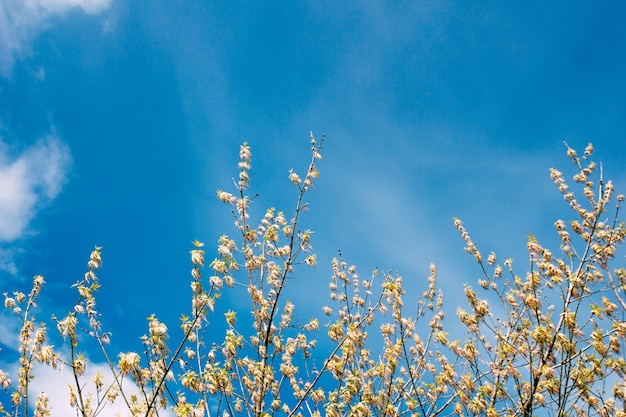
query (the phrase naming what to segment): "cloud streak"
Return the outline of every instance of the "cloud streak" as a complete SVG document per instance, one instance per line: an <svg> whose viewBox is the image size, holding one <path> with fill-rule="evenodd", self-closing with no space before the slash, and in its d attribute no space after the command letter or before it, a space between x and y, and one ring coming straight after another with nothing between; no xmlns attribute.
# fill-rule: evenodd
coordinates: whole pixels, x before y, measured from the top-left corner
<svg viewBox="0 0 626 417"><path fill-rule="evenodd" d="M62 417L76 414L76 409L70 405L69 396L69 386L75 385L74 376L69 368L57 370L45 365L37 365L35 370L36 376L31 385L32 391L37 394L44 391L50 400L49 404L52 417ZM98 394L93 383L96 374L102 373L106 389L115 380L107 363L88 363L85 375L81 378L84 399L90 395L94 402L102 392ZM119 395L114 403L106 402L100 410L102 416L117 416L128 415L129 411L123 399ZM124 392L128 395L134 394L141 399L140 389L131 380L125 380L124 385ZM173 413L168 410L161 410L158 414L167 417L173 417ZM34 397L32 403L34 404Z"/></svg>
<svg viewBox="0 0 626 417"><path fill-rule="evenodd" d="M32 371L36 378L29 384L31 410L34 408L36 397L41 393L45 393L49 399L50 417L64 417L78 414L76 408L71 406L69 399L70 386L75 386L74 376L70 368L66 366L61 369L54 369L50 366L36 363ZM83 389L82 394L84 399L91 397L93 407L98 398L102 398L103 392L98 393L95 387L94 379L97 374L101 373L105 389L113 383L114 378L107 363L88 362L85 374L79 379ZM119 395L113 403L106 401L99 408L99 415L108 416L121 416L129 414L129 410L122 397ZM0 362L0 369L6 370L15 384L20 367L16 364L9 364ZM124 380L124 393L129 396L134 394L141 399L140 390L132 380ZM170 410L160 410L158 414L167 417L175 416Z"/></svg>
<svg viewBox="0 0 626 417"><path fill-rule="evenodd" d="M11 156L10 148L0 139L0 244L13 241L23 236L29 223L36 215L39 210L50 202L58 195L66 181L72 159L69 148L54 135L47 135L15 158ZM11 250L0 249L0 269L15 274L17 271L11 259Z"/></svg>
<svg viewBox="0 0 626 417"><path fill-rule="evenodd" d="M0 75L6 77L10 75L16 58L20 58L28 52L30 44L37 35L46 28L50 19L55 16L61 15L73 8L79 8L89 14L97 14L109 7L111 0L19 0L13 1L0 2Z"/></svg>

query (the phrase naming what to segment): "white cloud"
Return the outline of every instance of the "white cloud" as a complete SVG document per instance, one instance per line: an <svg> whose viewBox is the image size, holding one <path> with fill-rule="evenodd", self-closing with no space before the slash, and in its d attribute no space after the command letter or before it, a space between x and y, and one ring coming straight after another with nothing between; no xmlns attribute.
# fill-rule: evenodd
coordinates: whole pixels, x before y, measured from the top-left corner
<svg viewBox="0 0 626 417"><path fill-rule="evenodd" d="M30 9L39 9L49 13L61 13L73 7L79 7L85 11L86 13L95 14L99 13L110 5L111 0L24 0L24 2Z"/></svg>
<svg viewBox="0 0 626 417"><path fill-rule="evenodd" d="M55 369L48 365L35 363L32 372L35 377L30 383L29 390L31 397L30 403L32 408L38 395L43 391L49 397L50 417L63 417L76 415L76 410L70 406L69 397L69 386L74 386L75 382L73 374L70 368L66 366ZM0 369L8 374L12 382L16 383L19 370L19 365L16 360L19 356L19 337L21 324L18 318L6 311L0 311L0 344L3 348L0 358ZM114 381L109 365L105 362L97 362L88 359L85 373L80 379L80 384L84 387L83 395L91 395L95 401L97 394L93 380L98 372L102 372L105 389ZM98 415L108 417L130 415L128 408L120 394L114 403L102 404L102 409ZM131 380L127 378L122 382L124 391L127 395L136 394L138 398L142 397L136 384ZM54 350L65 359L70 357L68 349L64 346ZM170 411L160 411L159 415L166 417L174 416ZM0 387L0 402L4 401L7 397ZM48 326L48 332L56 332L55 326ZM116 354L110 356L116 359Z"/></svg>
<svg viewBox="0 0 626 417"><path fill-rule="evenodd" d="M98 14L110 5L111 0L11 0L0 2L0 75L8 76L11 72L15 58L22 56L28 51L30 42L47 26L49 19L56 15L61 15L71 9L78 7L88 14Z"/></svg>
<svg viewBox="0 0 626 417"><path fill-rule="evenodd" d="M76 415L76 409L71 407L69 401L69 386L75 384L73 374L69 368L61 370L55 370L48 366L39 365L35 367L36 377L31 384L32 391L37 396L40 392L44 392L48 395L51 417L62 417ZM108 365L104 363L92 363L87 365L86 372L81 381L84 385L83 396L91 394L94 401L97 397L93 379L99 371L103 374L104 378L105 387L114 380ZM120 416L129 415L129 410L120 395L113 404L105 404L100 416ZM137 386L133 383L129 381L125 381L124 385L126 394L134 393L141 399L140 391ZM173 416L169 411L160 411L159 415L166 416Z"/></svg>
<svg viewBox="0 0 626 417"><path fill-rule="evenodd" d="M0 271L6 271L12 275L16 275L18 271L17 267L14 261L14 251L10 250L7 250L0 248Z"/></svg>
<svg viewBox="0 0 626 417"><path fill-rule="evenodd" d="M0 243L13 241L23 235L29 222L33 219L38 210L57 196L65 182L71 161L69 148L55 136L50 135L40 140L17 157L12 159L9 151L9 147L0 140ZM3 260L4 254L0 251L0 269L10 269L10 262Z"/></svg>
<svg viewBox="0 0 626 417"><path fill-rule="evenodd" d="M71 407L69 399L69 386L75 385L74 377L70 368L54 369L48 365L36 364L33 369L34 378L29 386L31 408L33 407L37 396L43 391L49 398L50 417L63 417L76 415L76 409ZM114 381L109 366L105 363L88 363L85 374L80 381L83 388L83 396L91 395L95 402L97 395L93 379L98 372L102 373L105 388ZM122 397L118 396L115 402L102 404L101 412L97 415L108 417L130 415L129 411ZM0 369L8 372L11 379L15 380L18 373L18 365L14 363L10 364L0 362ZM123 384L125 393L129 395L133 393L142 398L137 386L129 380L125 380ZM169 410L159 411L159 415L166 417L172 417L173 413Z"/></svg>
<svg viewBox="0 0 626 417"><path fill-rule="evenodd" d="M19 347L19 337L20 329L19 324L15 317L12 313L5 310L0 313L0 345L3 345L10 349L17 351Z"/></svg>

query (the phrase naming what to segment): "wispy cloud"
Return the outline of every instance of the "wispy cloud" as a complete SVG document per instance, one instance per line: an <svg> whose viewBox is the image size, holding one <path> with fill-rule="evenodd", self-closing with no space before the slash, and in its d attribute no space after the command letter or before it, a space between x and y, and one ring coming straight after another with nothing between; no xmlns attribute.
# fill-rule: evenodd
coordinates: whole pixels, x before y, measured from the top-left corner
<svg viewBox="0 0 626 417"><path fill-rule="evenodd" d="M35 364L32 371L35 376L29 387L31 395L31 408L34 404L36 397L43 392L49 397L50 417L62 417L76 415L76 409L70 405L69 386L75 386L74 375L68 367L61 369L53 369L50 365ZM113 383L114 379L108 364L104 363L90 362L87 366L85 373L79 380L83 389L83 398L92 397L92 406L103 392L97 393L93 380L100 371L104 385L103 389ZM107 416L121 416L129 414L129 410L120 394L113 403L108 402L101 404L100 415ZM17 363L9 364L0 362L0 368L8 372L11 379L15 381L19 370ZM130 395L134 394L141 398L139 389L130 379L123 382L125 394ZM167 417L174 416L170 409L158 412L162 416Z"/></svg>
<svg viewBox="0 0 626 417"><path fill-rule="evenodd" d="M11 73L15 59L24 55L29 49L31 42L41 31L45 30L50 19L55 16L63 14L73 8L79 8L89 14L96 14L109 7L111 0L16 0L0 2L0 75L6 77Z"/></svg>
<svg viewBox="0 0 626 417"><path fill-rule="evenodd" d="M54 135L48 135L24 151L16 157L12 156L10 148L0 139L0 243L11 242L23 236L29 223L35 216L40 209L50 202L58 195L66 181L68 171L71 164L71 156L69 148ZM16 266L12 263L10 250L0 248L0 270L5 270L11 273L16 273Z"/></svg>
<svg viewBox="0 0 626 417"><path fill-rule="evenodd" d="M67 416L76 414L76 409L71 406L69 400L69 387L75 383L73 374L70 369L56 370L44 365L38 365L35 370L37 376L31 386L33 392L37 393L44 392L48 395L51 415L59 417ZM101 371L105 388L114 381L109 366L105 363L89 363L81 382L84 388L83 397L91 396L94 401L98 396L93 381L97 373ZM128 415L129 411L123 399L119 395L114 403L103 404L102 416ZM141 398L139 388L132 382L127 380L124 384L124 390L127 395L134 394ZM169 410L158 412L165 417L174 416Z"/></svg>
<svg viewBox="0 0 626 417"><path fill-rule="evenodd" d="M71 368L65 365L55 369L48 365L35 363L31 372L35 377L28 386L31 394L31 408L34 404L37 396L43 392L48 395L51 417L62 417L76 415L76 409L71 407L69 399L69 387L76 384ZM21 323L13 314L5 311L0 311L0 345L3 349L0 361L0 370L6 372L13 383L17 385L17 377L19 373L18 352L20 344L19 337ZM91 396L94 401L98 398L102 398L102 392L98 393L93 379L98 373L102 373L103 390L114 383L114 377L108 364L89 358L87 353L87 364L85 373L79 380L82 387L84 398ZM113 403L108 402L101 405L101 416L121 416L129 414L128 408L120 394ZM140 390L132 380L125 378L122 383L124 391L127 396L134 394L141 399ZM70 356L68 349L63 346L54 349L66 362ZM4 402L5 406L9 404L8 395L0 389L0 402ZM163 416L168 417L174 414L167 410L158 413ZM53 326L49 326L48 331L54 334L56 330ZM51 336L54 339L58 339L58 335Z"/></svg>

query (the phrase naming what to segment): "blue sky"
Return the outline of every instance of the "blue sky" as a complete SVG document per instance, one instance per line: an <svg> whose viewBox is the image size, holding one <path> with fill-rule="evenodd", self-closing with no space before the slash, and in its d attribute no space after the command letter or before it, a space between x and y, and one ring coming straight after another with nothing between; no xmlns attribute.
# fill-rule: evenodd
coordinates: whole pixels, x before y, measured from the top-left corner
<svg viewBox="0 0 626 417"><path fill-rule="evenodd" d="M616 2L413 2L249 2L81 0L0 2L0 280L3 292L26 287L32 275L43 274L48 282L44 304L61 313L74 300L67 287L83 275L89 254L94 245L103 246L101 307L119 345L131 349L145 330L143 319L154 312L172 327L188 307L191 240L206 241L210 255L219 235L233 232L231 214L215 197L216 188L229 190L237 171L238 145L246 140L253 149L252 191L260 193L254 209L291 209L295 194L287 179L289 168L303 172L309 157L309 132L328 135L318 180L303 225L316 231L313 242L320 262L313 274L297 282L295 301L309 315L325 304L331 259L339 250L366 275L375 266L400 272L415 295L423 291L430 261L438 265L441 286L452 293L461 283L474 282L479 273L452 224L453 215L461 218L485 254L494 249L501 259L515 257L523 271L526 236L531 232L545 241L554 241L553 222L570 214L547 174L550 167L569 168L563 141L580 150L593 141L606 176L614 179L619 193L626 188L624 140L626 133L626 37L622 22L626 6Z"/></svg>

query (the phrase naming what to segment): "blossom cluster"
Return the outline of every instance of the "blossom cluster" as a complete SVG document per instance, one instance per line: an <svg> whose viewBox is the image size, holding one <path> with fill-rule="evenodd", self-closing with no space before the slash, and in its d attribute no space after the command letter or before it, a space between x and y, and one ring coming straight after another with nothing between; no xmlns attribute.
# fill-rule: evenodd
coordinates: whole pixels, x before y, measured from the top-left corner
<svg viewBox="0 0 626 417"><path fill-rule="evenodd" d="M66 348L56 349L48 343L47 326L35 319L36 302L46 281L36 275L30 293L5 293L5 308L20 321L19 371L15 377L0 369L0 387L11 394L11 412L0 405L0 416L50 416L48 394L28 392L36 362L70 371L76 383L69 387L69 402L82 417L103 415L110 404L122 402L131 416L159 416L167 410L178 416L364 416L436 416L449 415L512 416L552 415L626 416L626 361L623 356L626 340L626 269L618 263L626 234L620 211L624 196L616 195L612 181L605 180L592 160L593 146L587 146L582 156L568 146L567 154L574 166L573 186L562 172L552 168L549 174L574 215L573 221L557 220L554 225L560 248L552 251L531 234L527 239L528 270L518 274L511 258L501 260L493 251L483 256L461 219L452 219L469 253L479 266L480 276L475 285L464 285L465 303L455 307L456 317L445 317L449 307L437 285L437 267L431 264L423 293L406 295L403 276L376 269L365 278L340 255L332 260L327 303L320 308L321 317L303 318L289 295L299 269L319 266L313 248L314 232L302 226L307 197L319 175L318 166L324 141L310 134L311 160L305 173L288 170L287 178L294 190L295 207L290 211L270 207L254 222L254 197L250 197L252 152L247 142L241 146L234 192L217 190L217 199L232 209L235 232L219 236L214 255L209 255L203 242L193 240L190 252L190 307L180 318L181 338L172 338L168 326L154 315L149 316L140 351L109 353L112 333L103 330L95 299L100 283L96 273L103 265L100 246L91 251L85 275L74 285L78 300L63 318L52 317ZM85 339L95 341L110 369L108 376L99 371L90 381L86 377L90 363L84 349ZM222 308L220 298L226 295L248 300L250 316Z"/></svg>

